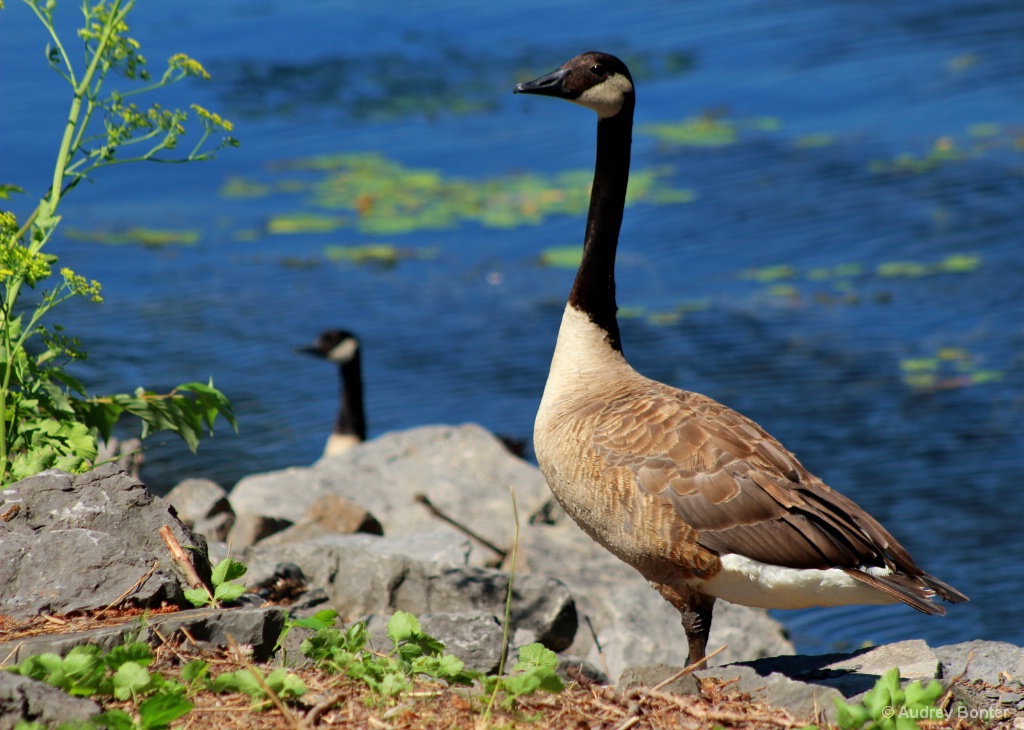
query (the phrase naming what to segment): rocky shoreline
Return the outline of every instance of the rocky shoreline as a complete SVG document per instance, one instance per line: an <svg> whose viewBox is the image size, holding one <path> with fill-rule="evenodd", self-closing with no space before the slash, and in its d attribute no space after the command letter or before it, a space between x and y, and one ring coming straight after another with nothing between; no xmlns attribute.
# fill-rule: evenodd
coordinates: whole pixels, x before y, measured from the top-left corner
<svg viewBox="0 0 1024 730"><path fill-rule="evenodd" d="M228 494L212 481L189 479L163 499L151 495L141 483L111 465L77 477L53 470L25 479L0 493L0 655L8 664L42 652L65 653L78 643L119 644L137 625L10 639L6 629L38 615L101 611L128 601L142 606L184 605L183 586L159 531L166 524L180 544L191 549L200 574L229 553L248 566L241 608L188 610L147 616L146 631L168 636L183 628L210 647L223 647L229 634L260 658L270 656L287 615L302 618L329 606L349 621L367 619L371 632L380 632L394 610L410 611L471 668L492 673L498 665L509 573L515 555L510 631L512 647L538 642L559 653L562 667L578 667L596 681L651 686L672 675L686 645L676 612L632 570L605 552L554 508L539 470L509 453L499 440L477 425L424 427L390 434L313 465L246 477ZM855 700L886 670L897 665L904 681L960 678L978 689L962 698L975 715L1009 728L1024 714L1024 649L1009 644L979 641L936 648L914 640L843 654L796 657L781 625L765 612L719 602L708 650L727 645L699 675L735 681L735 688L805 718L835 719L833 697ZM27 679L0 672L0 730L10 727L32 707L33 718L74 719L82 702ZM286 606L265 606L268 598L285 596ZM512 498L520 519L518 541Z"/></svg>

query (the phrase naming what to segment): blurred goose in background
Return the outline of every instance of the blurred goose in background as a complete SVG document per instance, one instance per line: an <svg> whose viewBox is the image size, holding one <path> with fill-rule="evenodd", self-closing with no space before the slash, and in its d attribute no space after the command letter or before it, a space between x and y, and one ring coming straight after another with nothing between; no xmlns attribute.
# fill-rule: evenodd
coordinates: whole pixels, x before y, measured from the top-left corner
<svg viewBox="0 0 1024 730"><path fill-rule="evenodd" d="M365 441L367 432L363 398L363 387L361 371L361 345L357 337L349 331L335 329L322 332L310 347L300 348L300 352L313 355L334 363L338 366L340 386L340 403L333 429L326 443L323 456L330 456L342 453Z"/></svg>
<svg viewBox="0 0 1024 730"><path fill-rule="evenodd" d="M943 614L946 610L932 600L936 595L955 603L968 600L962 593L920 569L899 542L861 508L807 471L792 453L750 419L703 395L677 389L639 375L624 358L616 316L614 265L628 182L635 90L629 71L617 57L590 51L572 59L555 72L516 86L514 92L561 98L592 109L598 114L596 163L581 263L563 317L534 430L534 451L549 486L565 510L592 538L637 570L680 612L688 641L690 663L704 659L715 598L756 607L778 608L902 602L926 614Z"/></svg>

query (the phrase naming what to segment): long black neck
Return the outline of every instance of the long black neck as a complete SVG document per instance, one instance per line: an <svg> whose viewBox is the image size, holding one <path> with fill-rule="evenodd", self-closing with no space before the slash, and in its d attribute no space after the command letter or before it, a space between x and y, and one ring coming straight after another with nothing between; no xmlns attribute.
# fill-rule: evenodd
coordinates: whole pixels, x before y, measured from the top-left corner
<svg viewBox="0 0 1024 730"><path fill-rule="evenodd" d="M596 160L582 261L569 297L569 303L587 314L591 320L607 332L610 345L616 350L622 351L616 315L614 268L617 245L624 210L629 172L634 101L629 97L622 110L616 116L598 119Z"/></svg>
<svg viewBox="0 0 1024 730"><path fill-rule="evenodd" d="M349 361L339 365L339 369L341 385L341 404L334 427L334 434L355 435L361 440L365 440L367 431L363 400L363 387L361 373L360 353L357 351Z"/></svg>

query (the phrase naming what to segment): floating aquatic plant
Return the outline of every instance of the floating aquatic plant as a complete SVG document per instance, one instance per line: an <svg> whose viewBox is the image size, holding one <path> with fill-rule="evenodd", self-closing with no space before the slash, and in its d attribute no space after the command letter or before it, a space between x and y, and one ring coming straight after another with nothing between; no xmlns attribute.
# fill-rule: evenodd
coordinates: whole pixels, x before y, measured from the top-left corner
<svg viewBox="0 0 1024 730"><path fill-rule="evenodd" d="M491 228L509 228L539 223L551 215L583 215L587 211L593 174L591 170L568 171L554 175L520 174L481 180L445 177L435 170L406 167L381 155L372 153L324 156L280 163L274 169L323 173L322 178L307 184L312 194L311 203L321 209L344 210L352 216L335 216L305 212L274 216L267 225L270 233L324 233L348 224L364 234L394 235L416 231L450 228L466 222L474 222ZM691 202L695 196L690 190L672 188L663 182L673 171L668 166L637 171L630 179L627 203L644 202L661 205ZM258 190L257 186L238 179L229 189L237 191Z"/></svg>
<svg viewBox="0 0 1024 730"><path fill-rule="evenodd" d="M774 265L769 267L746 269L739 274L739 278L744 279L749 279L764 283L796 278L797 274L797 269L790 265Z"/></svg>
<svg viewBox="0 0 1024 730"><path fill-rule="evenodd" d="M324 250L325 257L330 261L342 261L357 264L374 264L387 267L395 266L401 259L430 259L436 257L437 251L433 248L400 248L390 244L369 244L365 245L337 245L327 246Z"/></svg>
<svg viewBox="0 0 1024 730"><path fill-rule="evenodd" d="M882 278L905 277L914 278L938 274L961 273L969 273L978 269L982 263L981 257L975 254L952 254L939 261L930 264L911 261L900 261L881 263L876 270L876 274Z"/></svg>
<svg viewBox="0 0 1024 730"><path fill-rule="evenodd" d="M159 247L171 245L184 245L189 246L197 244L201 238L198 230L177 230L155 229L140 227L134 227L121 231L108 231L98 230L90 231L74 228L66 228L62 234L73 240L85 241L109 245L139 245L147 247Z"/></svg>
<svg viewBox="0 0 1024 730"><path fill-rule="evenodd" d="M220 193L222 197L231 198L255 198L268 196L274 191L270 185L253 181L236 176L232 176L221 186Z"/></svg>
<svg viewBox="0 0 1024 730"><path fill-rule="evenodd" d="M313 214L304 212L278 215L270 218L267 223L267 232L271 234L292 234L325 233L334 231L348 223L346 217Z"/></svg>
<svg viewBox="0 0 1024 730"><path fill-rule="evenodd" d="M541 265L554 268L559 268L574 269L578 268L581 262L583 249L583 245L568 245L546 248L540 255L539 261Z"/></svg>
<svg viewBox="0 0 1024 730"><path fill-rule="evenodd" d="M984 369L979 366L979 359L963 348L953 347L944 347L937 350L933 356L905 358L899 362L903 381L910 388L920 391L930 391L956 389L990 383L1002 379L1003 373L999 371Z"/></svg>
<svg viewBox="0 0 1024 730"><path fill-rule="evenodd" d="M715 147L730 145L736 142L741 131L776 131L780 125L777 119L769 117L762 117L736 121L726 119L716 113L706 113L701 115L687 118L678 122L656 123L642 125L638 128L639 133L653 136L661 142L678 146Z"/></svg>
<svg viewBox="0 0 1024 730"><path fill-rule="evenodd" d="M872 160L869 164L869 170L876 173L897 174L922 174L931 172L948 164L982 157L991 151L1024 150L1024 136L1019 132L1019 127L993 122L984 122L968 125L966 132L966 139L959 142L951 135L941 136L924 154L903 153L890 160Z"/></svg>

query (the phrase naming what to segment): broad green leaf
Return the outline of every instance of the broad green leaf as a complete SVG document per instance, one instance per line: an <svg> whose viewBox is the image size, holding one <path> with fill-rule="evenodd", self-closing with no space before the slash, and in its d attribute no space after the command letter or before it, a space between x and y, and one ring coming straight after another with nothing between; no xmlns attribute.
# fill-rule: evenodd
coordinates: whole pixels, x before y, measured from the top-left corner
<svg viewBox="0 0 1024 730"><path fill-rule="evenodd" d="M199 607L204 606L209 604L211 599L209 593L203 588L197 588L195 589L188 589L184 590L184 597L193 605Z"/></svg>
<svg viewBox="0 0 1024 730"><path fill-rule="evenodd" d="M324 609L307 618L294 620L292 623L293 626L315 630L332 627L339 614L335 609Z"/></svg>
<svg viewBox="0 0 1024 730"><path fill-rule="evenodd" d="M407 612L397 610L389 620L387 627L387 634L397 647L400 642L408 639L415 634L420 633L421 629L418 619L413 615Z"/></svg>
<svg viewBox="0 0 1024 730"><path fill-rule="evenodd" d="M519 648L519 662L514 669L537 667L543 667L554 669L557 667L558 661L557 655L552 651L539 643L533 643Z"/></svg>
<svg viewBox="0 0 1024 730"><path fill-rule="evenodd" d="M161 730L168 727L173 721L189 713L193 708L193 704L179 694L156 694L139 704L138 711L142 730Z"/></svg>
<svg viewBox="0 0 1024 730"><path fill-rule="evenodd" d="M229 558L225 558L219 562L212 572L212 581L216 584L226 583L241 577L247 572L247 566L242 563Z"/></svg>
<svg viewBox="0 0 1024 730"><path fill-rule="evenodd" d="M128 700L149 689L151 681L149 672L135 661L127 661L120 666L114 674L113 679L114 696L121 700Z"/></svg>
<svg viewBox="0 0 1024 730"><path fill-rule="evenodd" d="M187 683L193 683L203 679L209 675L209 664L205 661L200 659L196 659L188 662L181 670L181 679Z"/></svg>
<svg viewBox="0 0 1024 730"><path fill-rule="evenodd" d="M222 602L232 602L246 592L246 588L244 585L231 583L223 583L216 586L214 593L215 600Z"/></svg>

